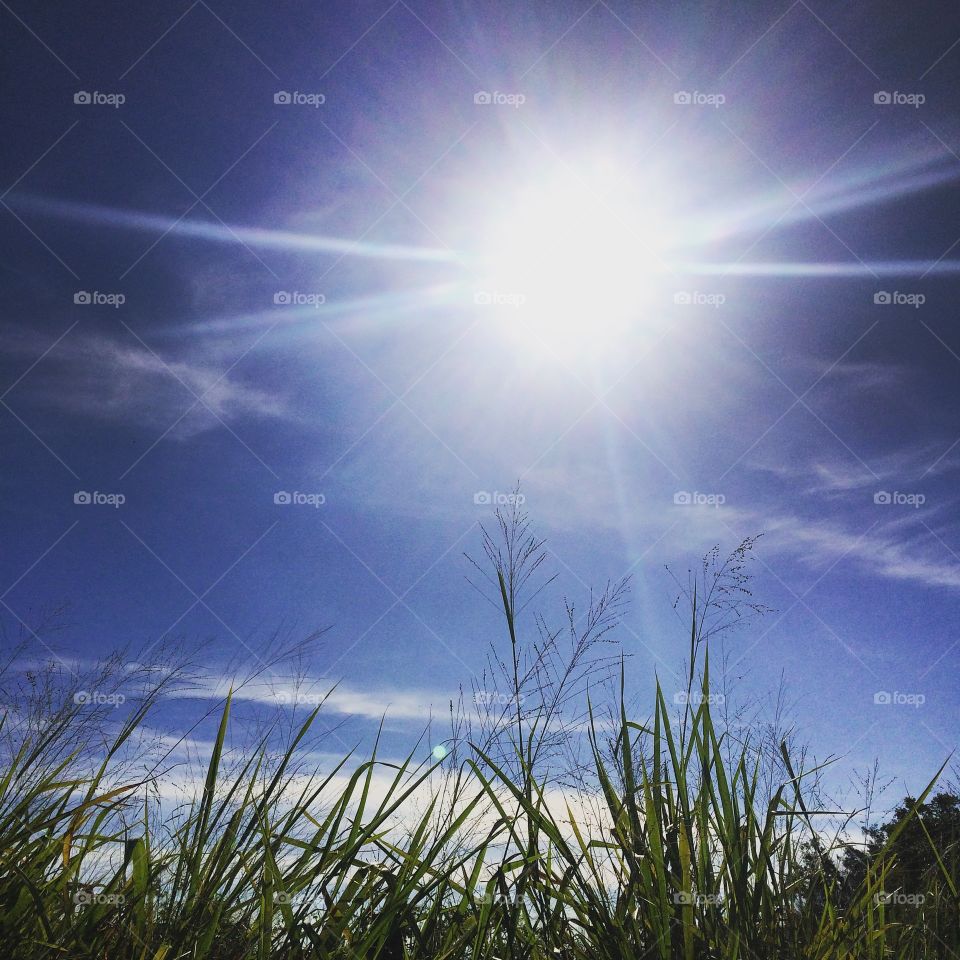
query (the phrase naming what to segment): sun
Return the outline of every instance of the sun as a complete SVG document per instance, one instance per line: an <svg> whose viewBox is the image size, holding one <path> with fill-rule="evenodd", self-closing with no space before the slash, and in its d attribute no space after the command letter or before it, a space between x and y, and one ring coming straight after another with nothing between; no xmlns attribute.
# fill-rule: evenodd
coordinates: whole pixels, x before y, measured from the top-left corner
<svg viewBox="0 0 960 960"><path fill-rule="evenodd" d="M608 348L632 326L642 322L650 307L652 280L661 269L668 240L666 221L657 213L659 204L649 188L645 191L608 161L585 167L565 168L509 194L506 201L492 216L482 242L481 273L475 298L477 304L496 311L500 325L526 349L567 361Z"/></svg>

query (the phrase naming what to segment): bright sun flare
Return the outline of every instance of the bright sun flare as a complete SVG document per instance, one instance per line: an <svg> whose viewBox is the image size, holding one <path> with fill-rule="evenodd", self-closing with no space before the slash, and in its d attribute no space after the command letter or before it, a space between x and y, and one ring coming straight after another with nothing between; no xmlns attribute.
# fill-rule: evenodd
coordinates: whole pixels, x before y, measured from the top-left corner
<svg viewBox="0 0 960 960"><path fill-rule="evenodd" d="M564 359L595 352L611 344L626 328L642 319L650 294L650 279L660 264L659 254L666 246L665 222L656 216L654 202L608 164L585 171L566 172L517 193L506 210L500 211L485 239L482 286L475 298L479 304L496 309L504 325L530 350Z"/></svg>

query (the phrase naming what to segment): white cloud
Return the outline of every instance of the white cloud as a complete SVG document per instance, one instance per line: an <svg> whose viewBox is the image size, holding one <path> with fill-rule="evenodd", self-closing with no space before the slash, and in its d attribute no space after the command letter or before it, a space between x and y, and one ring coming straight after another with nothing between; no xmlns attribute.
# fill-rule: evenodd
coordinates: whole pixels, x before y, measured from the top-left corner
<svg viewBox="0 0 960 960"><path fill-rule="evenodd" d="M960 588L960 559L948 553L947 548L931 532L926 543L916 535L902 536L903 523L867 532L851 531L832 521L812 520L790 514L757 519L768 536L765 546L793 553L812 566L819 567L843 559L855 562L864 570L882 577L936 587Z"/></svg>
<svg viewBox="0 0 960 960"><path fill-rule="evenodd" d="M753 461L754 468L774 475L786 481L796 481L803 485L802 494L810 496L836 496L863 491L875 491L887 486L906 490L921 483L930 481L960 467L960 446L950 450L949 443L926 443L921 445L910 446L858 461L849 455L838 458L827 458L821 455L773 462Z"/></svg>
<svg viewBox="0 0 960 960"><path fill-rule="evenodd" d="M447 692L399 688L358 689L342 683L335 686L334 682L321 679L296 680L286 677L259 678L248 683L237 683L234 689L233 699L278 707L298 705L309 709L323 701L323 712L379 721L384 715L393 720L426 721L446 714L450 700L459 697L458 689ZM174 694L181 698L205 698L218 699L226 697L234 681L227 677L203 680Z"/></svg>

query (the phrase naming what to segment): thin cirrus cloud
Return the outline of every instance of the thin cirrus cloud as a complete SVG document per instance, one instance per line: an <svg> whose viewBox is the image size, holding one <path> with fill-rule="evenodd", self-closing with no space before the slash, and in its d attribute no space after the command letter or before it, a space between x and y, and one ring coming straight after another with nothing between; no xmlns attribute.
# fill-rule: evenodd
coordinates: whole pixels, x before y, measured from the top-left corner
<svg viewBox="0 0 960 960"><path fill-rule="evenodd" d="M803 460L755 461L752 465L755 469L797 484L804 495L837 497L890 487L904 488L933 480L960 467L960 446L942 442L897 450L859 462L850 457L840 460L819 456Z"/></svg>
<svg viewBox="0 0 960 960"><path fill-rule="evenodd" d="M770 500L761 482L748 491L730 492L722 506L677 505L667 485L647 498L631 494L644 485L636 476L623 476L617 481L600 465L574 461L535 468L523 481L524 506L548 538L559 532L608 530L624 540L626 566L639 556L657 564L699 554L718 543L731 545L739 537L762 534L761 555L766 561L776 555L796 559L816 573L834 564L900 583L952 589L960 588L960 562L945 545L951 538L944 527L952 500L933 492L933 484L959 465L953 453L943 456L946 444L925 444L890 452L870 460L870 465L816 455L803 459L749 464L755 480L774 475L797 491L796 508L784 510L781 501ZM435 513L463 520L466 485L451 483L438 485L437 497L428 499ZM922 507L875 502L875 495L897 491L921 491L931 487ZM364 487L364 501L389 509L389 500L385 492Z"/></svg>
<svg viewBox="0 0 960 960"><path fill-rule="evenodd" d="M818 568L840 560L851 561L870 573L889 579L911 582L930 587L958 589L960 585L960 560L952 555L942 543L937 551L939 536L928 528L928 538L922 539L923 526L910 532L905 531L906 523L902 522L882 530L870 529L858 532L831 521L813 521L790 514L765 518L765 529L770 538L765 545L796 555L809 565Z"/></svg>
<svg viewBox="0 0 960 960"><path fill-rule="evenodd" d="M955 499L942 489L943 478L959 466L957 453L941 442L907 446L870 460L870 465L816 455L787 462L750 464L755 476L774 474L798 491L797 509L785 511L779 501L773 507L761 487L729 496L720 508L677 507L661 500L629 499L616 514L621 529L640 532L635 544L654 559L673 558L742 536L764 534L760 554L765 558L777 555L795 558L816 572L834 564L851 566L867 575L927 587L960 589L960 559L950 550L949 511ZM565 510L567 521L590 527L601 520L589 510ZM584 489L581 476L575 468L567 477L567 489ZM915 507L912 502L891 502L889 498L922 494L928 492ZM598 498L612 520L611 498ZM536 485L530 484L528 502L536 503ZM803 504L819 502L815 513L808 512ZM567 471L554 470L551 478L555 483Z"/></svg>
<svg viewBox="0 0 960 960"><path fill-rule="evenodd" d="M429 722L448 709L450 701L459 698L459 690L445 692L403 688L357 689L345 684L336 684L313 678L258 678L244 682L224 676L206 678L174 693L177 698L223 699L232 691L233 700L261 704L272 707L299 706L313 707L322 703L324 712L377 721L386 716L393 720Z"/></svg>
<svg viewBox="0 0 960 960"><path fill-rule="evenodd" d="M48 353L49 344L40 344L32 334L7 328L6 353L42 357L17 386L10 399L14 404L18 395L39 406L94 419L168 431L170 438L184 440L225 423L235 423L245 418L293 418L289 405L276 395L245 384L234 374L202 362L162 356L130 335L130 343L100 334L70 333Z"/></svg>

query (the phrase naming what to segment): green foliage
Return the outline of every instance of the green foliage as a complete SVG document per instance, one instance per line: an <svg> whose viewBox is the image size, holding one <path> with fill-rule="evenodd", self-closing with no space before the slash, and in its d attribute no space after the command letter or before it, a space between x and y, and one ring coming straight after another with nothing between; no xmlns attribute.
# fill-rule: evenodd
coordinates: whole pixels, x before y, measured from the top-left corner
<svg viewBox="0 0 960 960"><path fill-rule="evenodd" d="M772 792L764 787L764 755L749 742L732 742L713 711L708 644L697 642L705 616L693 589L690 682L679 708L656 682L652 715L641 722L629 716L622 688L611 721L600 722L585 694L587 766L576 792L538 775L536 738L547 735L534 715L515 709L509 723L515 756L488 742L462 743L444 762L416 763L414 752L400 763L345 758L330 772L303 775L297 761L321 707L306 717L279 758L272 757L267 737L226 775L225 750L232 723L230 697L224 705L200 794L183 809L148 802L144 781L112 782L111 761L146 717L146 708L134 714L94 768L80 748L63 757L54 728L28 736L0 773L0 939L9 960L300 960L304 958L462 960L709 960L930 960L957 956L958 798L927 789L871 833L866 850L838 867L838 850L824 847L804 787L818 768L804 769L782 746L783 776ZM496 580L512 646L508 669L521 684L515 579L501 566ZM888 896L899 889L925 896L912 900Z"/></svg>

